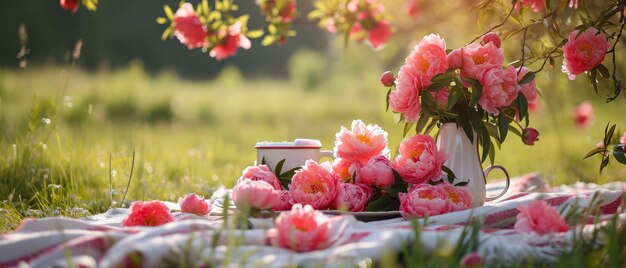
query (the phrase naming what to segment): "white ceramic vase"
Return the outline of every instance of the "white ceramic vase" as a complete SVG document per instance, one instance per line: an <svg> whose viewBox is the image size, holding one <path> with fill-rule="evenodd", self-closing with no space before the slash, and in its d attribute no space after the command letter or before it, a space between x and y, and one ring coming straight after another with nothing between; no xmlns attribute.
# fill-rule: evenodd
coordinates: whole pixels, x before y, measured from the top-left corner
<svg viewBox="0 0 626 268"><path fill-rule="evenodd" d="M448 155L448 159L444 165L454 172L456 177L454 184L461 182L469 182L466 186L472 195L473 201L472 203L473 207L480 207L487 201L494 200L504 195L508 189L509 183L509 176L505 169L501 166L496 165L490 166L483 171L479 157L478 150L477 136L474 132L474 144L469 140L462 128L457 128L456 123L444 123L440 129L437 139L437 147ZM506 185L504 190L499 195L492 197L486 197L486 174L495 168L500 169L506 174Z"/></svg>

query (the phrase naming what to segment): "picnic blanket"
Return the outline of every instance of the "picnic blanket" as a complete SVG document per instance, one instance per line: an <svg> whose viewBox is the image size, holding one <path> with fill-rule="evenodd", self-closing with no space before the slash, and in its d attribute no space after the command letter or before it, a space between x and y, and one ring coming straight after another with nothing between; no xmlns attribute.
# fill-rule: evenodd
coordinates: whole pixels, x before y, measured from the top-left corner
<svg viewBox="0 0 626 268"><path fill-rule="evenodd" d="M379 260L388 252L402 252L403 247L414 239L413 224L401 218L369 222L362 222L350 215L334 216L330 228L339 235L330 247L322 250L301 253L271 246L266 233L273 224L272 219L250 219L249 228L225 228L219 209L214 209L211 216L203 217L174 211L175 221L158 227L121 227L121 220L129 213L127 209L115 208L101 214L82 219L60 218L26 219L17 230L0 237L0 267L49 267L53 266L104 267L142 266L149 267L192 266L208 267L229 264L239 267L264 267L304 266L337 267L354 266L365 259ZM516 261L532 256L536 262L552 262L561 254L572 251L574 237L592 236L595 230L616 216L619 224L626 223L626 212L619 210L626 187L624 182L601 186L593 184L578 184L550 189L538 174L529 174L512 179L511 191L501 198L478 208L431 217L426 221L422 220L421 244L423 249L432 252L444 241L453 246L462 239L464 230L471 220L477 218L482 219L483 224L478 235L482 242L476 250L488 264L497 260ZM513 228L518 212L517 207L541 198L562 213L575 209L580 210L592 205L597 207L594 219L567 232L544 235L533 233L518 233ZM488 193L497 193L503 187L503 183L488 184ZM168 206L175 210L179 209L175 203L168 202ZM227 191L222 191L212 197L217 199ZM601 238L596 240L599 246L602 242Z"/></svg>

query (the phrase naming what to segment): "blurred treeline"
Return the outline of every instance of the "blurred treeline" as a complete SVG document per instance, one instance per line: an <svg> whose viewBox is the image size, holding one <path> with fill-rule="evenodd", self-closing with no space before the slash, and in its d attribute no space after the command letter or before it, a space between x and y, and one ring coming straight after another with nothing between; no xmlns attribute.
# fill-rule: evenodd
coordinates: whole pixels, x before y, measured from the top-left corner
<svg viewBox="0 0 626 268"><path fill-rule="evenodd" d="M89 71L112 70L126 66L133 61L141 61L149 73L174 70L183 77L194 79L214 78L224 66L236 66L245 75L279 77L284 77L288 75L287 61L296 49L301 48L323 50L328 44L327 36L323 30L313 25L295 25L299 37L289 39L288 44L281 46L262 47L259 40L253 40L253 46L250 51L240 50L237 56L218 62L198 49L190 51L175 40L161 42L161 33L165 26L155 23L156 17L163 15L163 5L167 4L175 8L179 4L179 0L106 0L100 1L97 12L90 12L82 7L74 14L61 9L58 0L2 0L0 4L0 31L2 38L0 45L0 66L18 68L16 57L21 45L18 36L19 23L24 23L28 33L29 64L62 64L68 62L69 53L80 38L83 42L83 49L79 65ZM242 13L248 13L252 15L249 25L259 27L263 26L263 19L254 1L237 1ZM298 1L299 9L305 15L311 8L311 1Z"/></svg>

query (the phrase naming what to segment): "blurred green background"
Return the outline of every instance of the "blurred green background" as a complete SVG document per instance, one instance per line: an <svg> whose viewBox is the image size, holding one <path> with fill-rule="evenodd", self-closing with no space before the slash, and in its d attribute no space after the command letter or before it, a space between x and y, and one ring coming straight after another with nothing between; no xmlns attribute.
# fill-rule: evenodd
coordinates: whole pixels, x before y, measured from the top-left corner
<svg viewBox="0 0 626 268"><path fill-rule="evenodd" d="M399 29L384 50L375 52L365 45L351 43L347 48L340 39L312 26L300 26L298 37L292 38L286 46L261 47L257 42L249 52L240 50L235 57L218 62L197 50L190 51L175 40L160 42L161 27L153 21L162 14L162 3L174 4L178 1L103 1L95 14L82 9L74 15L61 10L57 1L22 0L0 2L2 41L0 45L0 214L0 231L14 228L21 218L55 215L79 216L103 211L112 206L118 206L127 187L131 166L133 174L125 204L132 200L147 199L175 200L189 191L208 195L220 185L231 187L243 169L255 161L254 142L266 140L282 141L298 138L320 139L327 150L333 147L335 133L355 119L382 126L389 134L390 149L395 150L401 141L403 128L385 108L386 89L377 80L385 69L397 72L413 43L430 33L441 33L450 48L459 47L484 31L476 26L476 13L456 11L470 8L461 2L423 3L421 15L409 23L410 29ZM504 165L513 176L538 170L552 185L567 184L579 181L601 183L625 179L626 167L612 164L599 176L599 159L581 160L601 140L606 122L617 123L625 131L626 99L623 95L613 103L604 103L608 90L603 88L598 97L583 76L572 82L561 71L559 59L555 68L539 73L537 80L542 96L539 111L531 114L531 125L541 132L536 146L526 146L512 134L496 156L496 163ZM571 110L585 99L594 104L595 122L589 130L575 129ZM24 22L29 34L28 66L21 69L15 56L20 46L17 30L20 22ZM519 57L519 41L511 39L504 42L508 63ZM68 56L79 38L84 43L80 59L73 65ZM618 61L624 66L626 54L620 50ZM298 1L306 12L309 1ZM244 10L255 7L240 1ZM434 19L456 13L444 21ZM404 15L400 20L410 20Z"/></svg>

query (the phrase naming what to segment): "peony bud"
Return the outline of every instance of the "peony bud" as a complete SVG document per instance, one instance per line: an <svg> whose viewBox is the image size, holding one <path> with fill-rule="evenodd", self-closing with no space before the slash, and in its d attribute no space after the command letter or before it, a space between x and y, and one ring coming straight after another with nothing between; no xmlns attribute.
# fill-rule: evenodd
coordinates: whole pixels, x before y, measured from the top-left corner
<svg viewBox="0 0 626 268"><path fill-rule="evenodd" d="M235 186L232 193L232 197L233 201L237 207L245 209L250 207L263 210L272 208L279 200L279 191L277 191L268 183L261 180L256 181L245 179Z"/></svg>
<svg viewBox="0 0 626 268"><path fill-rule="evenodd" d="M482 41L481 44L486 44L490 42L499 49L501 46L501 40L498 34L494 32L490 32L484 36Z"/></svg>
<svg viewBox="0 0 626 268"><path fill-rule="evenodd" d="M386 87L391 87L393 86L395 82L395 78L392 72L390 71L385 71L380 78L380 83Z"/></svg>
<svg viewBox="0 0 626 268"><path fill-rule="evenodd" d="M535 141L538 141L539 132L534 128L525 128L523 131L522 135L522 139L525 145L534 145Z"/></svg>
<svg viewBox="0 0 626 268"><path fill-rule="evenodd" d="M60 0L60 4L63 9L70 11L73 13L74 13L78 10L79 4L79 0Z"/></svg>

